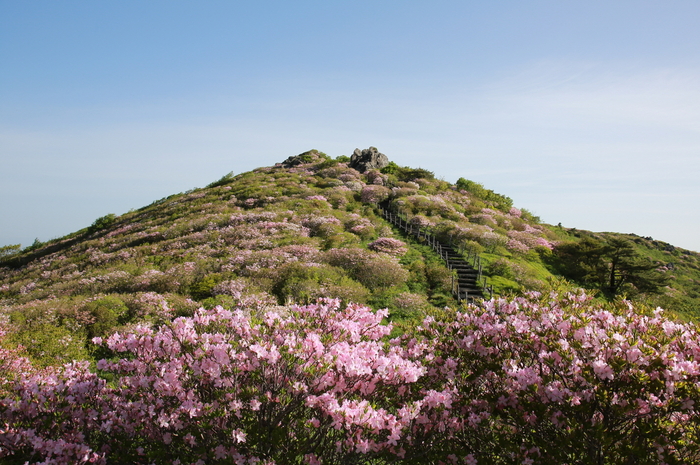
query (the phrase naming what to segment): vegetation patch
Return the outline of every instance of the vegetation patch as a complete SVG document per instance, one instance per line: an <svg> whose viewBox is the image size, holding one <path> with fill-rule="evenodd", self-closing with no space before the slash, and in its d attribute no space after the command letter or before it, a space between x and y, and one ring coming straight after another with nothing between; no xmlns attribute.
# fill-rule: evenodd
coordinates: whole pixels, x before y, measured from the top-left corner
<svg viewBox="0 0 700 465"><path fill-rule="evenodd" d="M454 186L424 169L395 165L361 173L348 166L349 157L332 158L314 149L275 165L236 175L229 173L206 187L173 195L123 215L106 214L78 233L22 249L18 244L0 248L0 408L0 459L15 463L105 463L198 463L273 463L602 463L662 463L697 463L697 332L691 323L700 317L700 255L651 238L611 233L595 233L545 224L505 196L461 177ZM465 308L452 295L454 274L432 247L384 221L380 208L390 208L413 228L424 230L477 268L498 298ZM658 305L668 309L671 319L647 310Z"/></svg>

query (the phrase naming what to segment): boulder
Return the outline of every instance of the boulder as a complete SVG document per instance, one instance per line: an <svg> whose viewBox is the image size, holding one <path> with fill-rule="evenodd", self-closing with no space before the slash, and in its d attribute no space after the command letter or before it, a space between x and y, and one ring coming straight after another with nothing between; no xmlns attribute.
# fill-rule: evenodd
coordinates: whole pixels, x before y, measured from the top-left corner
<svg viewBox="0 0 700 465"><path fill-rule="evenodd" d="M314 149L295 156L291 156L281 163L282 168L289 168L304 164L313 163L319 162L327 158L318 151Z"/></svg>
<svg viewBox="0 0 700 465"><path fill-rule="evenodd" d="M381 153L375 147L371 147L363 150L356 149L351 157L349 167L353 168L360 172L364 172L370 169L380 169L386 167L389 163L387 156Z"/></svg>

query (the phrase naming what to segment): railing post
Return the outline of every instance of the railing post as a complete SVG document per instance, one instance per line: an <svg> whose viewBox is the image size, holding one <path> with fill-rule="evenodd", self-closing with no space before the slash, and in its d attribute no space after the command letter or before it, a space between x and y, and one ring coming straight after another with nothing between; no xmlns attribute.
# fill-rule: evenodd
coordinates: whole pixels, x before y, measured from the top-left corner
<svg viewBox="0 0 700 465"><path fill-rule="evenodd" d="M468 304L470 297L468 288L462 289L459 281L460 275L459 268L455 268L446 249L451 247L457 253L457 259L458 263L461 261L477 272L476 285L483 290L483 299L489 292L489 298L493 298L493 286L487 286L487 280L483 273L483 268L480 255L463 243L457 243L457 249L454 249L455 245L454 234L451 234L448 240L449 246L443 247L442 243L437 239L436 235L432 234L428 228L423 228L410 222L410 213L402 215L400 210L392 211L381 208L382 215L392 224L402 229L407 233L417 238L422 242L428 245L444 260L447 267L452 273L451 279L452 285L452 291L457 297L458 302L465 300Z"/></svg>

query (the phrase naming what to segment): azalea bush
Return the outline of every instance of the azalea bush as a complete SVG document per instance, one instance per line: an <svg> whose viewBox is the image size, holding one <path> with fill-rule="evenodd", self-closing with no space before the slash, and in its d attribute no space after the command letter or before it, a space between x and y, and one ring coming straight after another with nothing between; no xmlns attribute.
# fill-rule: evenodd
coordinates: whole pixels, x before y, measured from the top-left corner
<svg viewBox="0 0 700 465"><path fill-rule="evenodd" d="M18 350L1 349L0 456L5 463L371 463L480 463L495 464L574 463L617 464L700 463L697 441L700 374L700 338L694 326L666 319L660 310L643 315L625 301L613 308L601 308L584 294L544 295L533 293L526 297L490 301L458 311L444 311L426 319L416 333L390 339L391 325L381 324L387 314L356 305L341 306L338 300L325 300L303 307L292 306L262 313L216 307L156 328L143 325L94 341L107 356L93 372L87 363L72 363L60 368L34 369Z"/></svg>
<svg viewBox="0 0 700 465"><path fill-rule="evenodd" d="M361 191L361 198L362 202L367 203L376 204L388 198L391 191L387 188L382 186L374 185L370 185L365 187Z"/></svg>
<svg viewBox="0 0 700 465"><path fill-rule="evenodd" d="M441 450L443 460L453 453L475 463L564 463L618 464L700 463L700 451L697 444L700 394L700 337L694 325L680 324L665 318L660 310L648 315L640 314L627 302L612 310L600 308L585 294L570 294L564 297L532 293L529 297L488 301L446 320L425 319L423 329L426 339L438 341L428 367L438 389L448 391L452 421L435 450Z"/></svg>
<svg viewBox="0 0 700 465"><path fill-rule="evenodd" d="M404 255L408 251L407 247L405 243L397 239L386 237L381 237L367 245L369 249L377 252L386 253L393 256L400 256Z"/></svg>
<svg viewBox="0 0 700 465"><path fill-rule="evenodd" d="M325 260L332 265L344 269L355 279L368 288L373 290L395 286L401 286L407 281L409 274L400 264L397 258L384 253L374 253L364 249L356 248L344 248L342 249L330 249L325 256Z"/></svg>
<svg viewBox="0 0 700 465"><path fill-rule="evenodd" d="M180 318L158 329L142 326L93 341L114 355L97 363L99 373L113 380L109 384L88 369L88 363L69 364L60 369L29 370L24 360L7 350L0 369L13 375L2 387L7 394L0 405L0 457L46 463L255 463L259 461L290 463L304 458L307 463L337 463L351 457L401 453L398 444L413 417L400 408L403 397L412 410L408 387L425 373L418 357L422 352L386 339L392 327L380 323L387 314L352 304L342 309L336 299L304 307L292 307L283 312L270 312L256 317L242 310L200 310L193 318Z"/></svg>

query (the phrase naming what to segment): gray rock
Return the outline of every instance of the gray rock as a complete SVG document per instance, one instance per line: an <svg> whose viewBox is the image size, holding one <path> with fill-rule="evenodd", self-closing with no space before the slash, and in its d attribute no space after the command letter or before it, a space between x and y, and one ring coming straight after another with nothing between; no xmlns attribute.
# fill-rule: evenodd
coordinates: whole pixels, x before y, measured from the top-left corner
<svg viewBox="0 0 700 465"><path fill-rule="evenodd" d="M303 153L296 156L291 156L281 163L282 168L289 168L304 164L319 162L325 158L318 151L314 149Z"/></svg>
<svg viewBox="0 0 700 465"><path fill-rule="evenodd" d="M375 147L371 147L363 150L356 149L351 157L349 167L353 168L360 172L364 172L370 169L380 169L388 165L389 163L387 156L381 153Z"/></svg>

